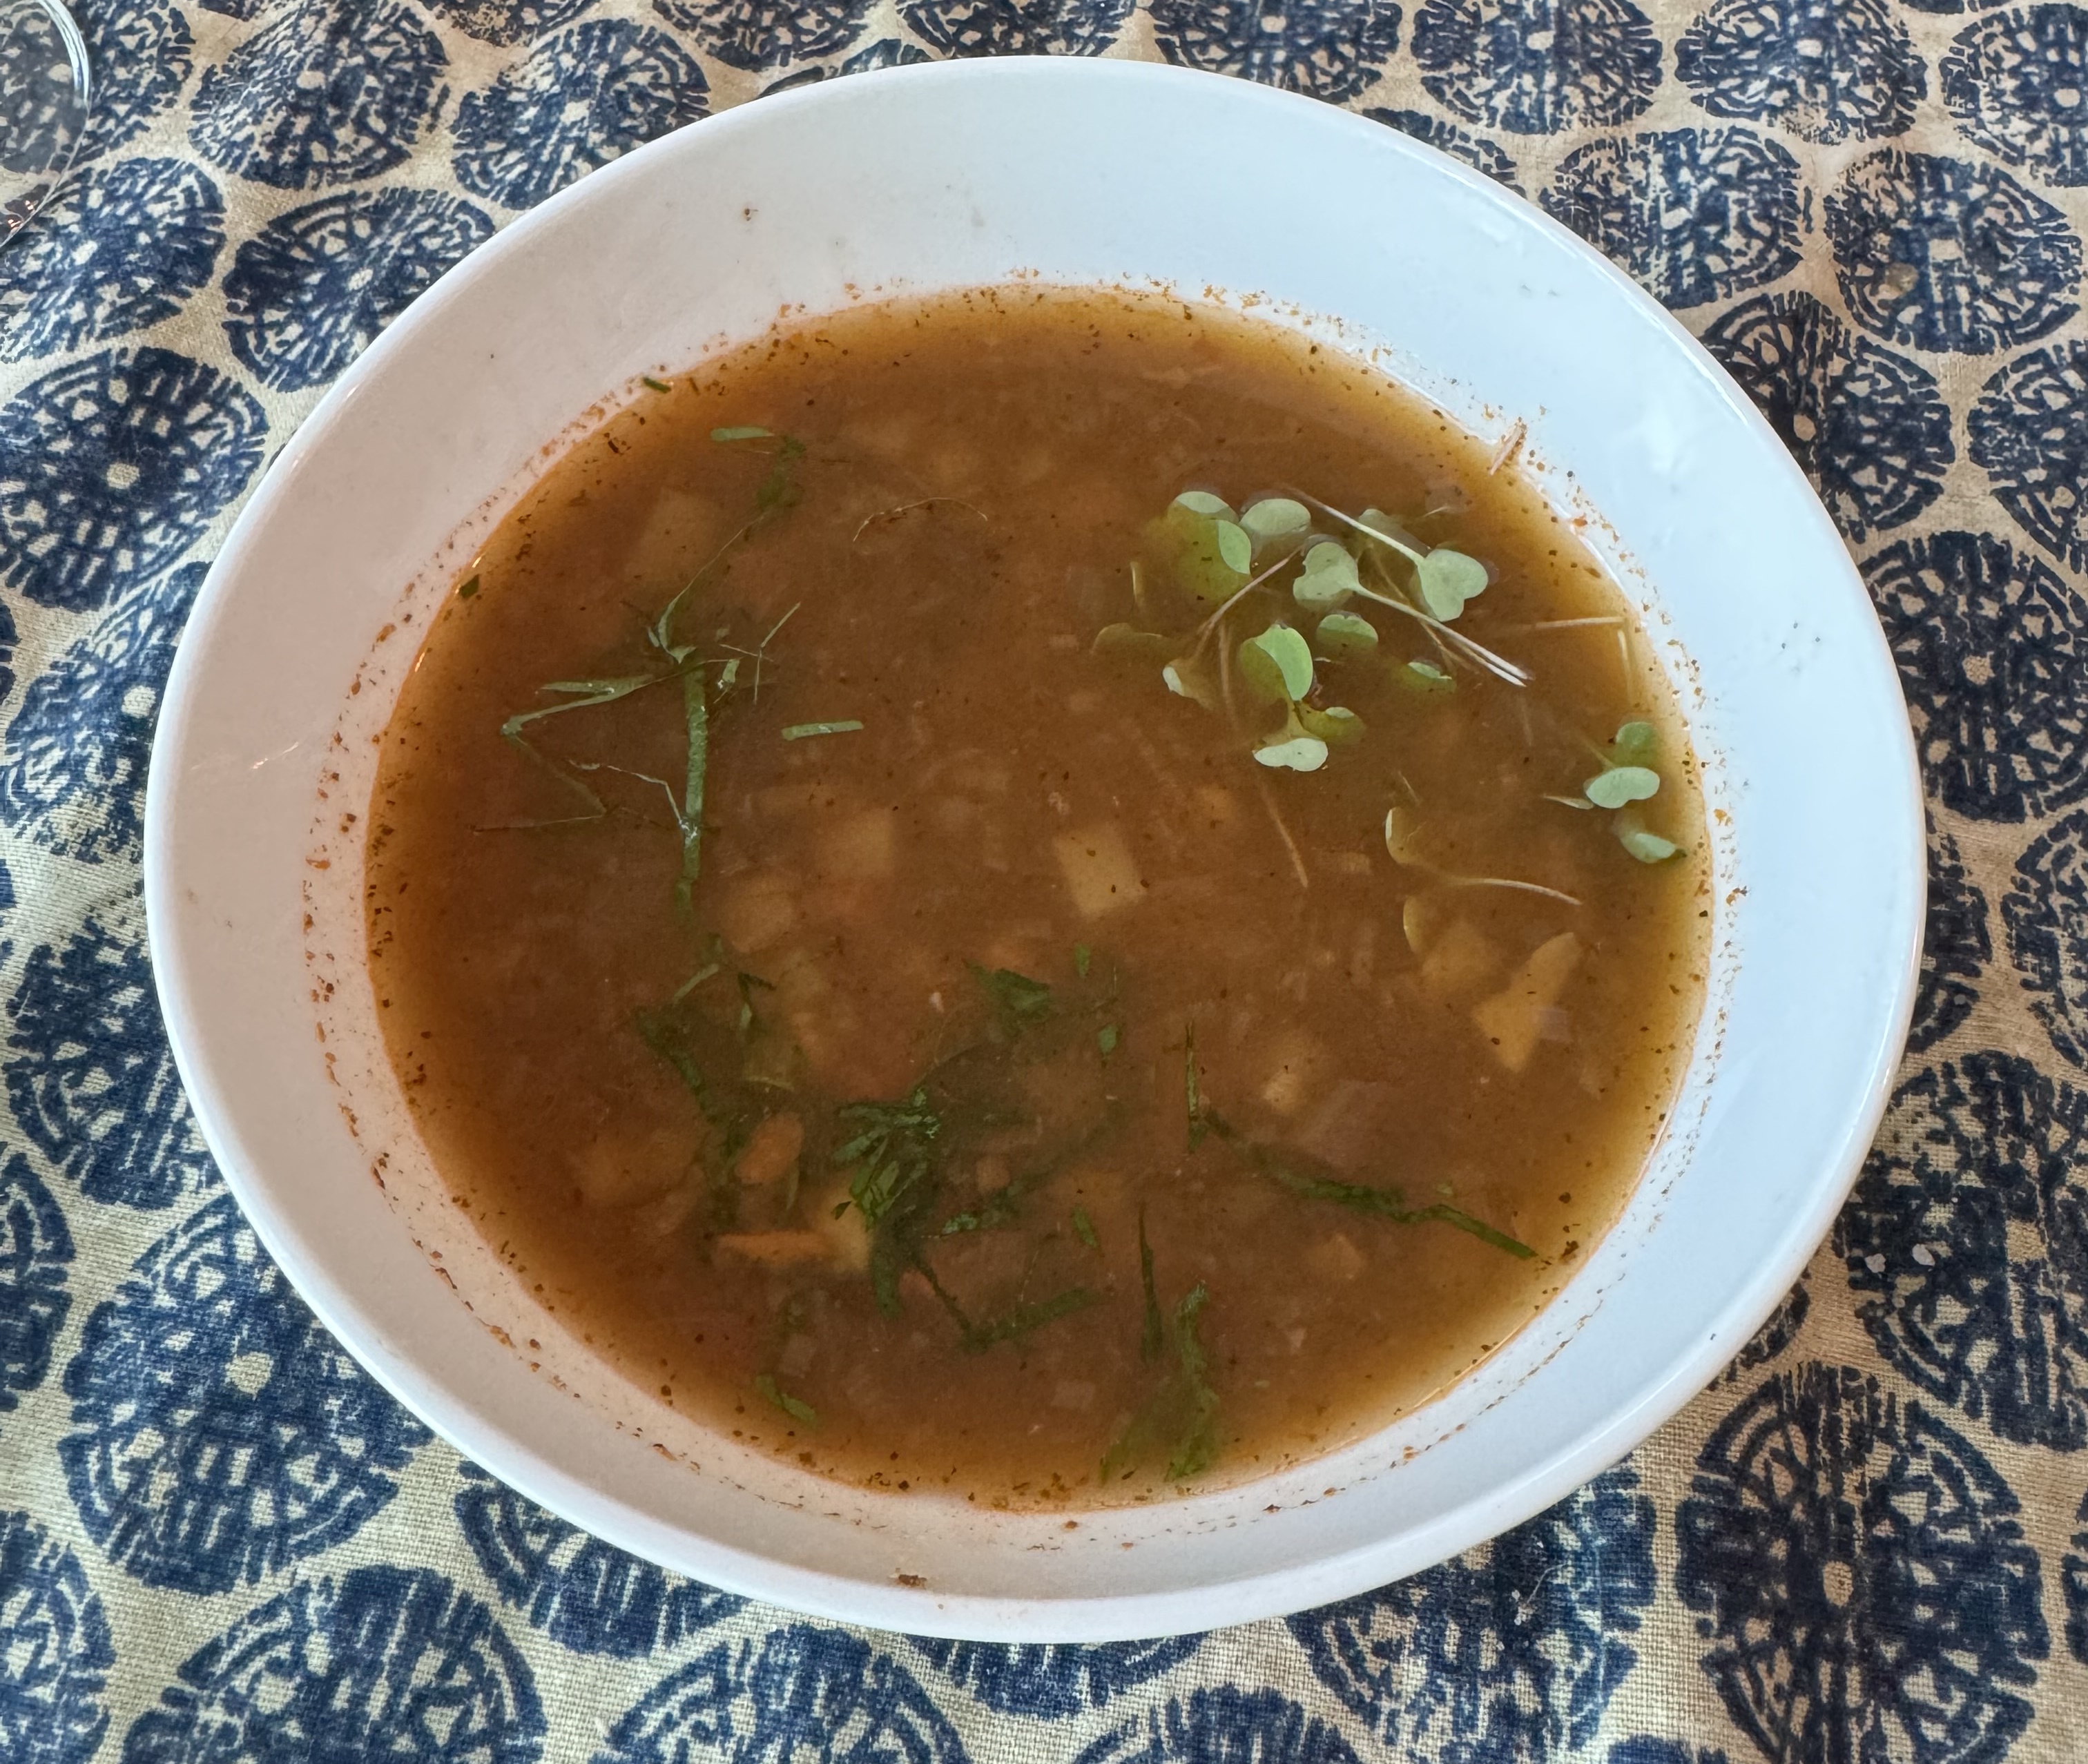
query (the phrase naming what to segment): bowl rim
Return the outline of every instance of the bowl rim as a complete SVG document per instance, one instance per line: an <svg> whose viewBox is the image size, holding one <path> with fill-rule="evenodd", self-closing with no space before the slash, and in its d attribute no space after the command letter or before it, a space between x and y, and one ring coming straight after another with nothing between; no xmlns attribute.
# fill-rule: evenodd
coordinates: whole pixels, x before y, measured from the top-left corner
<svg viewBox="0 0 2088 1764"><path fill-rule="evenodd" d="M199 589L161 700L145 798L143 872L148 943L173 1057L203 1139L259 1241L329 1331L378 1383L464 1455L558 1516L650 1561L662 1561L661 1522L568 1477L528 1442L453 1400L449 1385L409 1359L374 1348L373 1321L273 1195L267 1173L242 1167L236 1132L188 1000L208 983L183 935L168 794L148 781L173 777L191 715L200 637L258 533L295 492L302 460L351 409L361 387L464 290L491 276L575 208L597 201L657 161L847 99L864 87L1057 80L1223 88L1242 108L1304 109L1423 163L1519 226L1536 228L1596 268L1613 294L1665 332L1811 505L1811 516L1842 557L1840 589L1869 601L1861 576L1803 474L1762 415L1691 334L1625 273L1540 209L1462 163L1355 112L1243 80L1143 60L1004 56L909 65L779 92L676 130L588 174L507 225L442 276L340 375L280 451L241 510ZM1914 902L1882 1034L1859 1095L1851 1095L1838 1143L1821 1148L1808 1204L1787 1215L1775 1252L1738 1288L1718 1328L1670 1359L1667 1372L1535 1467L1391 1545L1381 1540L1257 1574L1163 1593L1019 1599L918 1590L802 1569L687 1533L670 1565L730 1591L838 1621L961 1638L1105 1640L1192 1632L1209 1626L1215 1608L1228 1623L1283 1614L1376 1587L1487 1539L1551 1505L1641 1443L1696 1397L1777 1306L1812 1257L1856 1179L1888 1102L1915 1002L1924 918L1926 800L1911 729L1897 729ZM1896 665L1874 619L1872 661L1898 688Z"/></svg>

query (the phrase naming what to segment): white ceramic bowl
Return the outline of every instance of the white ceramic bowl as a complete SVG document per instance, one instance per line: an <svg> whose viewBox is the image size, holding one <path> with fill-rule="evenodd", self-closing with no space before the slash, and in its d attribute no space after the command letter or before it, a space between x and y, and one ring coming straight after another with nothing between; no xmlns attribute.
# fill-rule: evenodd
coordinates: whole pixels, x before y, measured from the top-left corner
<svg viewBox="0 0 2088 1764"><path fill-rule="evenodd" d="M1906 1027L1916 970L1924 880L1922 803L1902 699L1863 588L1822 510L1774 435L1712 362L1641 291L1530 205L1396 132L1314 102L1215 78L1127 62L1008 61L897 70L765 98L634 152L522 219L444 277L352 368L282 452L211 571L178 657L154 751L145 839L152 950L175 1053L207 1140L264 1243L330 1329L404 1402L493 1473L599 1537L718 1585L808 1611L915 1632L996 1639L1102 1639L1208 1627L1299 1608L1390 1582L1532 1515L1628 1451L1712 1377L1788 1288L1828 1227L1872 1137ZM1709 1004L1679 1110L1628 1211L1555 1304L1472 1377L1389 1430L1288 1475L1080 1522L836 1487L734 1446L602 1372L446 1208L378 1045L362 953L360 828L378 730L451 572L554 450L655 374L761 333L780 314L832 310L862 295L1016 279L1069 285L1167 285L1190 298L1241 301L1377 361L1486 438L1526 425L1525 454L1554 503L1578 514L1636 600L1684 700L1716 818L1717 926Z"/></svg>

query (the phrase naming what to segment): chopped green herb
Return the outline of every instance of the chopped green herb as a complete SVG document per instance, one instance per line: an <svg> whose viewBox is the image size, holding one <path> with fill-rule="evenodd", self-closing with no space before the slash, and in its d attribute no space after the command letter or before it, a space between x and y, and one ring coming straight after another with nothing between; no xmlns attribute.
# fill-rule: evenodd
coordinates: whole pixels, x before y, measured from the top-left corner
<svg viewBox="0 0 2088 1764"><path fill-rule="evenodd" d="M920 1181L932 1163L934 1142L943 1130L940 1118L930 1107L925 1089L918 1087L899 1102L861 1102L845 1105L836 1111L837 1121L855 1132L832 1154L835 1166L855 1168L849 1199L836 1210L837 1214L854 1203L872 1227L883 1222L899 1198Z"/></svg>
<svg viewBox="0 0 2088 1764"><path fill-rule="evenodd" d="M782 1389L770 1374L764 1372L756 1375L753 1381L758 1393L791 1419L807 1427L817 1427L818 1414L811 1406Z"/></svg>
<svg viewBox="0 0 2088 1764"><path fill-rule="evenodd" d="M976 963L967 963L969 970L995 1007L1003 1030L1011 1036L1049 1017L1055 1012L1051 988L1046 983L1008 969L988 970Z"/></svg>
<svg viewBox="0 0 2088 1764"><path fill-rule="evenodd" d="M475 597L479 591L481 579L480 575L475 574L460 584L456 592L459 599L468 600Z"/></svg>
<svg viewBox="0 0 2088 1764"><path fill-rule="evenodd" d="M1107 1024L1102 1026L1097 1033L1097 1043L1102 1058L1106 1061L1112 1055L1119 1044L1121 1033L1118 1025Z"/></svg>
<svg viewBox="0 0 2088 1764"><path fill-rule="evenodd" d="M1220 1398L1208 1381L1206 1356L1200 1338L1200 1319L1210 1296L1207 1288L1200 1281L1177 1305L1174 1321L1181 1375L1190 1407L1190 1419L1164 1472L1168 1480L1178 1482L1197 1477L1209 1469L1217 1456L1217 1418Z"/></svg>
<svg viewBox="0 0 2088 1764"><path fill-rule="evenodd" d="M1083 944L1076 944L1074 947L1074 961L1077 976L1085 979L1089 973L1092 955L1089 947Z"/></svg>
<svg viewBox="0 0 2088 1764"><path fill-rule="evenodd" d="M1141 1205L1138 1218L1138 1245L1145 1309L1140 1347L1140 1359L1149 1361L1157 1357L1164 1343L1165 1319L1157 1295L1153 1254L1147 1235L1145 1210Z"/></svg>
<svg viewBox="0 0 2088 1764"><path fill-rule="evenodd" d="M1046 1300L1020 1306L1003 1317L977 1324L965 1323L962 1331L964 1347L971 1352L982 1352L1000 1342L1016 1340L1050 1322L1097 1303L1097 1295L1085 1287L1076 1287L1063 1291Z"/></svg>
<svg viewBox="0 0 2088 1764"><path fill-rule="evenodd" d="M650 376L643 376L642 383L647 387L657 392L669 392L672 388L670 383Z"/></svg>
<svg viewBox="0 0 2088 1764"><path fill-rule="evenodd" d="M1650 799L1658 792L1661 781L1658 773L1649 768L1635 765L1610 766L1584 784L1583 790L1590 802L1600 809L1618 810L1629 803Z"/></svg>
<svg viewBox="0 0 2088 1764"><path fill-rule="evenodd" d="M773 430L758 426L733 426L712 428L710 439L715 443L729 443L755 439L773 439Z"/></svg>
<svg viewBox="0 0 2088 1764"><path fill-rule="evenodd" d="M1071 1222L1076 1236L1090 1249L1099 1249L1098 1237L1090 1217L1084 1208L1076 1207L1072 1211Z"/></svg>
<svg viewBox="0 0 2088 1764"><path fill-rule="evenodd" d="M1195 1150L1201 1143L1209 1129L1205 1116L1195 1045L1193 1021L1187 1027L1185 1034L1185 1081L1189 1150Z"/></svg>
<svg viewBox="0 0 2088 1764"><path fill-rule="evenodd" d="M703 819L708 759L708 704L702 669L699 667L684 674L682 686L686 743L685 778L679 818L682 846L682 865L674 890L676 903L685 916L693 913L693 890L700 871Z"/></svg>
<svg viewBox="0 0 2088 1764"><path fill-rule="evenodd" d="M860 720L845 719L841 720L811 722L786 726L781 731L782 739L788 741L860 731L866 726Z"/></svg>

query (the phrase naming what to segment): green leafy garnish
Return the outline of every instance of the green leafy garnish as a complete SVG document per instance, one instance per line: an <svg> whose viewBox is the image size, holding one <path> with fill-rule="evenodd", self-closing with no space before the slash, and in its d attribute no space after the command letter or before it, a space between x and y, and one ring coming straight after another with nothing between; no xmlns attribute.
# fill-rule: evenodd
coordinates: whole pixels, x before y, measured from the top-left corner
<svg viewBox="0 0 2088 1764"><path fill-rule="evenodd" d="M1200 1145L1209 1129L1205 1120L1199 1066L1195 1049L1194 1024L1191 1022L1185 1031L1185 1084L1189 1150L1194 1150Z"/></svg>
<svg viewBox="0 0 2088 1764"><path fill-rule="evenodd" d="M1618 810L1632 803L1649 799L1658 793L1661 782L1658 774L1649 768L1637 765L1610 766L1584 784L1582 791L1589 801L1599 809Z"/></svg>
<svg viewBox="0 0 2088 1764"><path fill-rule="evenodd" d="M642 377L642 383L647 387L657 392L669 392L672 388L670 383L648 375Z"/></svg>
<svg viewBox="0 0 2088 1764"><path fill-rule="evenodd" d="M935 1158L934 1143L942 1131L942 1120L929 1105L925 1087L918 1087L900 1102L859 1102L843 1106L836 1111L837 1121L856 1132L831 1154L835 1166L855 1169L848 1200L836 1209L836 1216L852 1203L862 1213L866 1224L875 1227L884 1219L896 1202L927 1173Z"/></svg>
<svg viewBox="0 0 2088 1764"><path fill-rule="evenodd" d="M1099 1249L1098 1237L1090 1217L1084 1208L1075 1207L1071 1216L1072 1225L1076 1236L1090 1249Z"/></svg>
<svg viewBox="0 0 2088 1764"><path fill-rule="evenodd" d="M1167 1480L1179 1482L1201 1475L1210 1468L1217 1455L1217 1418L1220 1398L1208 1381L1206 1358L1199 1334L1200 1318L1210 1298L1207 1287L1200 1282L1177 1304L1174 1321L1181 1376L1190 1411L1189 1419L1165 1471Z"/></svg>
<svg viewBox="0 0 2088 1764"><path fill-rule="evenodd" d="M753 1383L758 1393L791 1419L807 1427L816 1427L818 1424L817 1412L807 1403L783 1390L770 1374L764 1372L755 1375Z"/></svg>
<svg viewBox="0 0 2088 1764"><path fill-rule="evenodd" d="M781 731L781 739L789 741L860 731L866 726L859 719L842 719L804 723L785 726Z"/></svg>
<svg viewBox="0 0 2088 1764"><path fill-rule="evenodd" d="M977 963L967 962L968 970L993 1004L1003 1030L1012 1035L1052 1016L1055 1008L1050 985L1008 969L989 970Z"/></svg>
<svg viewBox="0 0 2088 1764"><path fill-rule="evenodd" d="M1379 633L1367 619L1348 611L1335 611L1321 619L1316 629L1315 641L1321 654L1336 662L1355 660L1371 654L1378 646Z"/></svg>
<svg viewBox="0 0 2088 1764"><path fill-rule="evenodd" d="M1209 606L1222 603L1247 579L1252 563L1252 542L1224 501L1204 491L1184 491L1146 531L1151 550L1163 562L1179 588L1192 599Z"/></svg>
<svg viewBox="0 0 2088 1764"><path fill-rule="evenodd" d="M1417 658L1398 666L1395 670L1395 677L1399 683L1411 691L1425 696L1446 694L1455 691L1455 680L1446 670L1425 659Z"/></svg>
<svg viewBox="0 0 2088 1764"><path fill-rule="evenodd" d="M1316 772L1325 764L1329 750L1326 740L1311 734L1294 733L1262 743L1254 749L1254 759L1264 766L1304 773Z"/></svg>
<svg viewBox="0 0 2088 1764"><path fill-rule="evenodd" d="M715 443L729 443L757 439L774 439L774 431L759 426L732 426L712 428L710 439Z"/></svg>
<svg viewBox="0 0 2088 1764"><path fill-rule="evenodd" d="M1435 617L1447 623L1456 620L1469 601L1483 593L1489 584L1485 566L1465 554L1445 547L1438 547L1424 554L1416 567L1419 589L1423 603Z"/></svg>
<svg viewBox="0 0 2088 1764"><path fill-rule="evenodd" d="M1084 944L1076 944L1073 952L1075 965L1077 975L1085 979L1089 973L1092 955L1089 947Z"/></svg>
<svg viewBox="0 0 2088 1764"><path fill-rule="evenodd" d="M468 600L475 597L479 591L481 579L480 575L474 574L459 586L456 592L459 599Z"/></svg>
<svg viewBox="0 0 2088 1764"><path fill-rule="evenodd" d="M1360 589L1361 584L1355 559L1344 546L1332 541L1323 541L1309 547L1304 554L1302 571L1292 587L1293 597L1302 607L1326 612L1337 610Z"/></svg>
<svg viewBox="0 0 2088 1764"><path fill-rule="evenodd" d="M1172 657L1177 646L1176 640L1159 633L1141 630L1127 623L1118 622L1102 627L1091 644L1092 654L1145 663L1166 662Z"/></svg>
<svg viewBox="0 0 2088 1764"><path fill-rule="evenodd" d="M1098 1030L1097 1035L1097 1043L1102 1058L1106 1061L1111 1056L1119 1044L1120 1031L1118 1025L1106 1024Z"/></svg>
<svg viewBox="0 0 2088 1764"><path fill-rule="evenodd" d="M1363 720L1353 711L1341 706L1332 706L1322 710L1301 705L1295 710L1298 722L1307 734L1322 742L1329 749L1350 745L1362 739L1366 731Z"/></svg>
<svg viewBox="0 0 2088 1764"><path fill-rule="evenodd" d="M1084 1287L1073 1287L1042 1301L1020 1305L1005 1316L982 1323L971 1323L951 1306L960 1323L963 1345L969 1352L982 1353L998 1343L1016 1340L1059 1318L1085 1308L1097 1302L1097 1295Z"/></svg>
<svg viewBox="0 0 2088 1764"><path fill-rule="evenodd" d="M686 751L683 797L678 817L682 844L682 862L674 889L677 905L686 915L692 911L693 890L700 870L703 819L708 760L708 704L703 671L700 667L684 674L682 682Z"/></svg>
<svg viewBox="0 0 2088 1764"><path fill-rule="evenodd" d="M1650 764L1658 747L1658 734L1654 726L1648 721L1633 720L1624 723L1617 730L1612 746L1620 764Z"/></svg>
<svg viewBox="0 0 2088 1764"><path fill-rule="evenodd" d="M1236 518L1231 506L1212 492L1189 490L1182 492L1174 499L1174 506L1204 518L1232 520Z"/></svg>
<svg viewBox="0 0 2088 1764"><path fill-rule="evenodd" d="M1633 811L1627 811L1616 816L1613 825L1618 838L1628 854L1639 862L1650 865L1663 863L1679 854L1683 848L1646 828Z"/></svg>
<svg viewBox="0 0 2088 1764"><path fill-rule="evenodd" d="M1303 537L1310 527L1311 516L1303 504L1286 497L1266 497L1247 506L1239 516L1239 524L1248 533L1256 558Z"/></svg>
<svg viewBox="0 0 2088 1764"><path fill-rule="evenodd" d="M1273 704L1294 703L1304 698L1311 689L1315 672L1309 646L1298 631L1277 622L1239 644L1238 660L1243 679L1249 692L1261 702Z"/></svg>

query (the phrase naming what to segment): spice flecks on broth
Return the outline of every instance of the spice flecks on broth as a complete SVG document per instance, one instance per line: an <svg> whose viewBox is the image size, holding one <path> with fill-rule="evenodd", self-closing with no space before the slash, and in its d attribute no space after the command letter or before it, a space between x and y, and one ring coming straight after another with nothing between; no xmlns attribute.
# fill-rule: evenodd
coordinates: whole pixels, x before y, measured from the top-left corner
<svg viewBox="0 0 2088 1764"><path fill-rule="evenodd" d="M619 1372L679 1409L831 1476L1013 1505L1131 1501L1253 1475L1351 1441L1461 1377L1551 1297L1619 1211L1657 1136L1695 1034L1709 918L1702 803L1679 720L1621 593L1532 489L1431 409L1361 366L1264 323L1149 298L1003 290L863 310L785 333L655 387L565 457L503 521L447 601L385 734L367 853L369 941L392 1056L439 1171L520 1275Z"/></svg>

